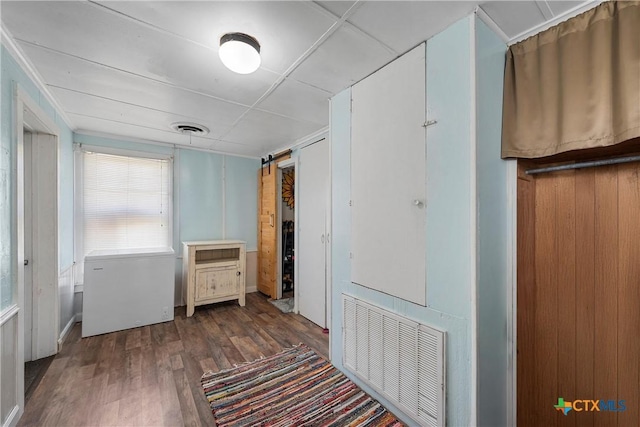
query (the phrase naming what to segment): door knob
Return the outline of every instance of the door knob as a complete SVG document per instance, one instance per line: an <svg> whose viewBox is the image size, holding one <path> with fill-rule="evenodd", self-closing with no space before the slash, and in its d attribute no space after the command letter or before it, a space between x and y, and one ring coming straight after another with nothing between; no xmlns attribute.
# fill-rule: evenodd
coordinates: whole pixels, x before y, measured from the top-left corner
<svg viewBox="0 0 640 427"><path fill-rule="evenodd" d="M413 202L413 205L419 208L423 207L424 203L420 200L419 199L415 199Z"/></svg>

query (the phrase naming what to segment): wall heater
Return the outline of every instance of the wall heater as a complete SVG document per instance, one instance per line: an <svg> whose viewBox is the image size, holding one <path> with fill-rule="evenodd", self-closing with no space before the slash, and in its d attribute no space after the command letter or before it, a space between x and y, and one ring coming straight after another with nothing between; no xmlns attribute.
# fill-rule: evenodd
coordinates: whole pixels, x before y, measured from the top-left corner
<svg viewBox="0 0 640 427"><path fill-rule="evenodd" d="M342 329L343 347L343 366L421 425L426 426L445 426L445 332L424 325L351 296L343 293L343 325Z"/></svg>

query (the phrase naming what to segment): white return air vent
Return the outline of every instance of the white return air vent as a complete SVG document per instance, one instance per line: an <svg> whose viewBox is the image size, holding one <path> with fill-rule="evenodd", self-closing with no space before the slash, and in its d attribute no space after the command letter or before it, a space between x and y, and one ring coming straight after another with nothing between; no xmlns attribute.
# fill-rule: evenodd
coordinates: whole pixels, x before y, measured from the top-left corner
<svg viewBox="0 0 640 427"><path fill-rule="evenodd" d="M422 426L445 426L445 332L434 329L347 295L343 294L343 363L345 367L411 417Z"/></svg>

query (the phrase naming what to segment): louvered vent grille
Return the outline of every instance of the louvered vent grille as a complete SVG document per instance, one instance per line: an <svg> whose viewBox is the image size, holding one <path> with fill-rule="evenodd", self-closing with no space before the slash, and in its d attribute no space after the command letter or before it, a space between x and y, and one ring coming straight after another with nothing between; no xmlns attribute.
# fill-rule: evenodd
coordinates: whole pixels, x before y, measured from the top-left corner
<svg viewBox="0 0 640 427"><path fill-rule="evenodd" d="M350 296L343 294L343 362L344 366L423 426L445 426L445 358L445 333Z"/></svg>

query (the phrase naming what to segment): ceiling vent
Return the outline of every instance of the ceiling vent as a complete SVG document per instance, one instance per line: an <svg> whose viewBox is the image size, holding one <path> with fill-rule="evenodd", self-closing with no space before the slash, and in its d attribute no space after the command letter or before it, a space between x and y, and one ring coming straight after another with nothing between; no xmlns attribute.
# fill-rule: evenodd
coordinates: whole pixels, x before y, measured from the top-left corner
<svg viewBox="0 0 640 427"><path fill-rule="evenodd" d="M202 125L194 123L188 122L178 122L170 124L170 128L179 133L188 134L194 136L203 136L209 134L209 129Z"/></svg>

